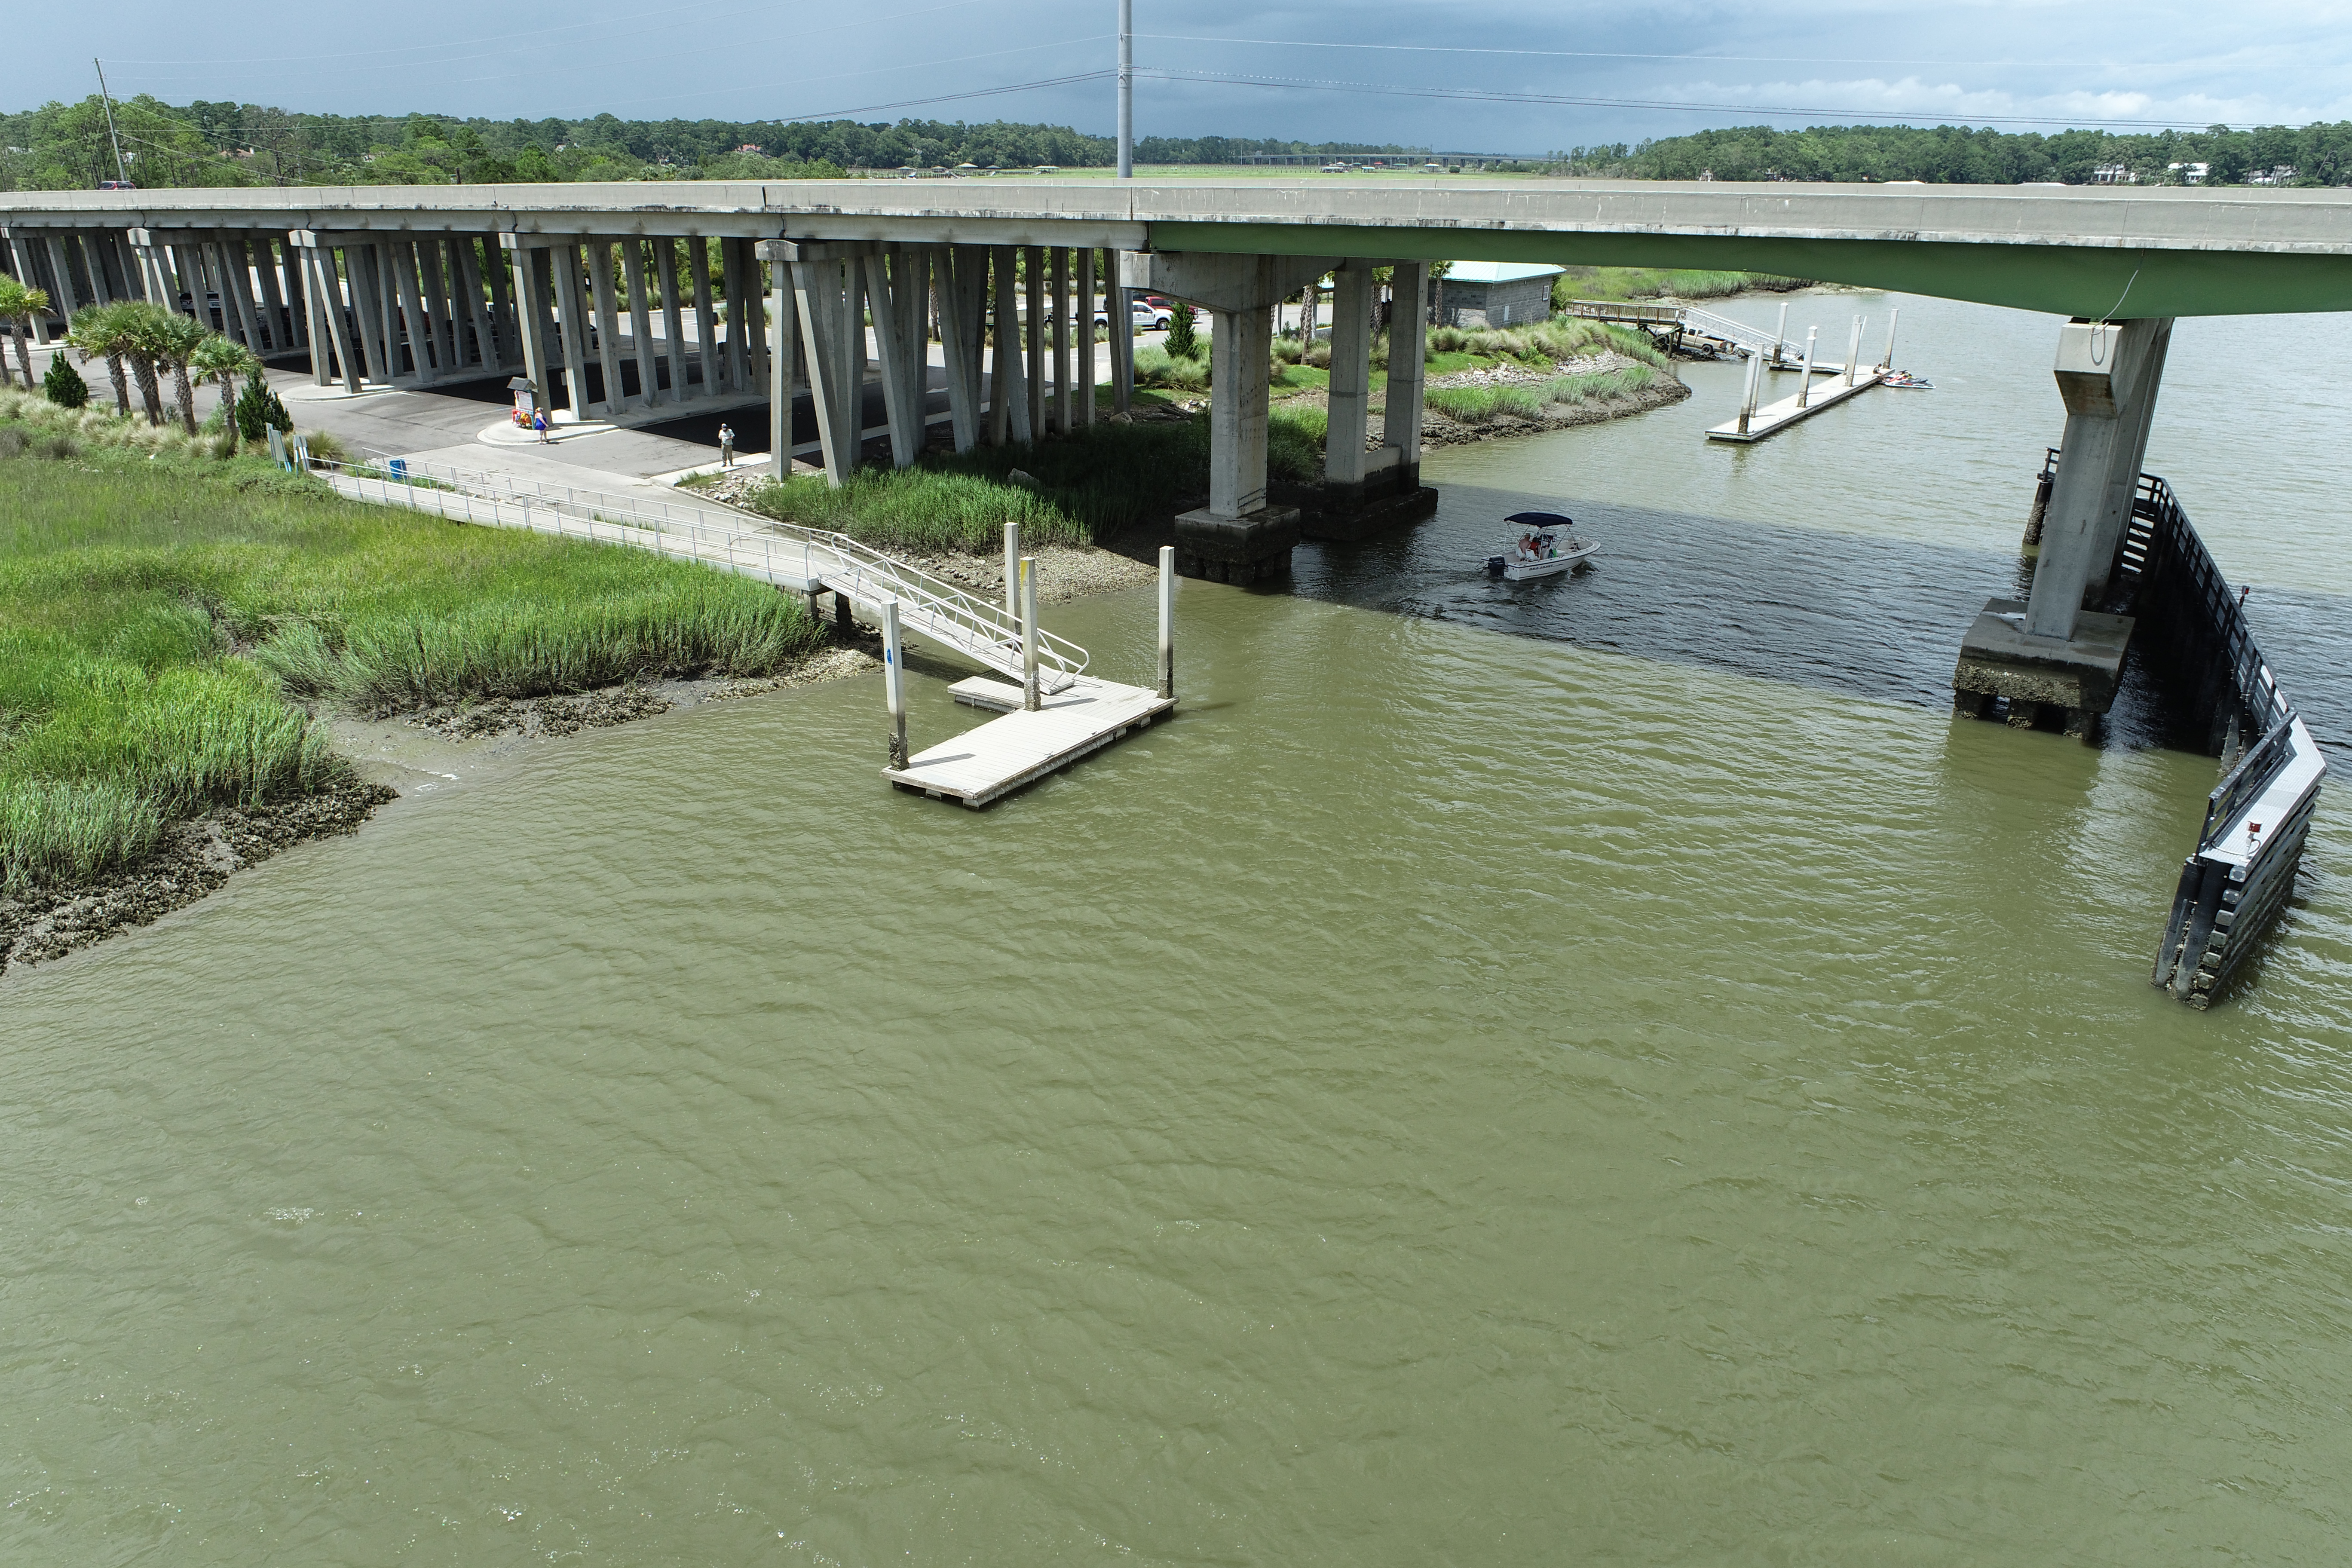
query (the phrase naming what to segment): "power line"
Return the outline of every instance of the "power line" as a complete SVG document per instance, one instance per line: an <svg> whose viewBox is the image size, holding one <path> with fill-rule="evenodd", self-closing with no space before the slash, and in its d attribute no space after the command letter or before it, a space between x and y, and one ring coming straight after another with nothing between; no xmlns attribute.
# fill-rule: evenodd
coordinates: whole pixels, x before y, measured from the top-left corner
<svg viewBox="0 0 2352 1568"><path fill-rule="evenodd" d="M1443 89L1199 71L1186 72L1155 69L1139 72L1161 79L1215 85L1255 86L1461 101L1486 101L1571 107L1833 118L1900 121L1919 118L1918 111L1840 110L1575 96L1463 89ZM1966 116L1966 123L2003 123L2076 128L2110 125L2173 130L2202 130L2208 127L2182 121L1992 115Z"/></svg>
<svg viewBox="0 0 2352 1568"><path fill-rule="evenodd" d="M2048 64L2045 59L1927 60L1868 58L1740 56L1674 53L1579 51L1480 47L1371 43L1318 39L1274 39L1181 35L1136 35L1156 40L1280 47L1308 47L1433 54L1501 55L1517 57L1612 60L1659 60L1700 63L1850 65L1885 65L1932 68L2032 67ZM2183 62L2106 62L2104 69L2175 69ZM2340 63L2313 62L2296 68L2341 69Z"/></svg>

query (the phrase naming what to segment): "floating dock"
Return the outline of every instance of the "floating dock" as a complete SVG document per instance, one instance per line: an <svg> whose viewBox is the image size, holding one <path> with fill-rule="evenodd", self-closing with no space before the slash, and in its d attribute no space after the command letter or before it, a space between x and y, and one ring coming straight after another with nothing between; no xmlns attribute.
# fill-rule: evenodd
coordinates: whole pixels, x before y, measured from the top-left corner
<svg viewBox="0 0 2352 1568"><path fill-rule="evenodd" d="M1873 368L1859 374L1850 384L1842 375L1827 381L1814 380L1805 392L1756 409L1748 418L1744 431L1738 418L1706 429L1706 439L1745 444L1762 440L1800 421L1877 385L1885 373L1882 368Z"/></svg>
<svg viewBox="0 0 2352 1568"><path fill-rule="evenodd" d="M960 702L1001 712L1002 716L964 734L912 756L904 768L885 768L885 776L897 787L978 809L1173 712L1177 702L1152 690L1081 676L1062 691L1042 696L1039 709L1024 711L1021 686L985 677L972 677L952 685L950 694Z"/></svg>

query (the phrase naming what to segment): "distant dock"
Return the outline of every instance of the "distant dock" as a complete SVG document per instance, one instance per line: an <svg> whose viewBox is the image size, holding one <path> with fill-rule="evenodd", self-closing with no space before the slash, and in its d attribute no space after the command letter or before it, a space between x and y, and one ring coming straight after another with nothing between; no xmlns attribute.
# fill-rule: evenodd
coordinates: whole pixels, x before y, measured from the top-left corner
<svg viewBox="0 0 2352 1568"><path fill-rule="evenodd" d="M1706 439L1748 445L1762 440L1798 422L1878 385L1886 371L1874 367L1860 374L1850 383L1841 375L1823 380L1810 380L1808 389L1780 401L1754 409L1745 419L1738 418L1706 429Z"/></svg>

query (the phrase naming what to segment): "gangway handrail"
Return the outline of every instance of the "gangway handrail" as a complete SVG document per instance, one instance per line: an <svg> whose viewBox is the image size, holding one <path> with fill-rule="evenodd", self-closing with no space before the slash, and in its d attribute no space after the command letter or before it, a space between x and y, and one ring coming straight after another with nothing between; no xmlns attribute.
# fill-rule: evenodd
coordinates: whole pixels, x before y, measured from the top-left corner
<svg viewBox="0 0 2352 1568"><path fill-rule="evenodd" d="M623 536L607 541L732 564L732 552L747 539L761 542L769 580L776 580L772 544L780 538L800 545L801 570L791 575L797 581L820 584L876 612L894 598L908 628L1004 675L1019 679L1023 661L1020 623L1009 610L843 533L758 516L718 502L716 511L656 502L652 512L636 498L559 486L565 498L514 493L473 498L565 516L626 526L654 537L681 535L689 547L685 552ZM424 492L468 496L459 480L478 479L490 490L512 476L495 476L404 462L400 479L350 472L351 465L317 459L319 467L343 468L353 482L377 485L385 500L395 484L415 496L419 478L443 489ZM1039 627L1040 683L1048 692L1066 689L1086 670L1091 658L1085 647ZM752 527L729 526L738 517Z"/></svg>

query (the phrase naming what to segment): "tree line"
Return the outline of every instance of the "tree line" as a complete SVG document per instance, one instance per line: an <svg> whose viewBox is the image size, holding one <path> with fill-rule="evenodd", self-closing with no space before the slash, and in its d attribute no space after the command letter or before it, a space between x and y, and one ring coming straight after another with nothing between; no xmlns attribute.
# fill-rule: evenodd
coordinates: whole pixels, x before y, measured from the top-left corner
<svg viewBox="0 0 2352 1568"><path fill-rule="evenodd" d="M625 121L607 112L583 120L462 118L420 114L383 117L297 113L265 105L200 100L175 106L143 94L114 104L116 127L132 181L148 185L500 183L688 178L766 179L837 175L851 170L976 166L982 168L1106 167L1116 163L1116 141L1063 126L994 121L982 124L908 119L890 123L708 120ZM121 176L100 99L0 114L0 189L84 189ZM1137 159L1148 164L1231 163L1253 153L1400 154L1420 150L1388 145L1210 137L1140 139Z"/></svg>
<svg viewBox="0 0 2352 1568"><path fill-rule="evenodd" d="M1761 125L1713 130L1652 141L1573 148L1556 156L1548 166L1558 173L1644 179L1850 182L1913 180L1942 184L2100 183L2100 172L2120 170L2136 184L2238 184L2254 181L2308 186L2352 184L2352 121L2330 123L2126 134L2076 129L2046 134L1958 126L1823 126L1791 132Z"/></svg>

